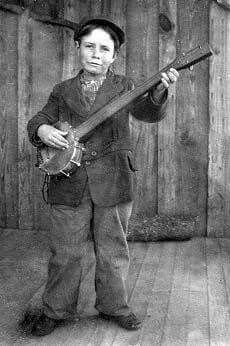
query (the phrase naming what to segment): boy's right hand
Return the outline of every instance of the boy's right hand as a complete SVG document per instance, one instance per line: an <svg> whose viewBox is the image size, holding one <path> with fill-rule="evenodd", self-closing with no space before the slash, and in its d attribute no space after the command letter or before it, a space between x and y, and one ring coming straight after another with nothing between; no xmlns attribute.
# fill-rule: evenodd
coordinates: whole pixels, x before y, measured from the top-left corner
<svg viewBox="0 0 230 346"><path fill-rule="evenodd" d="M59 130L52 126L50 125L44 124L40 126L39 127L37 133L38 137L39 136L43 143L51 147L53 147L59 149L65 149L69 147L68 141L64 138L68 133L67 131L63 131Z"/></svg>

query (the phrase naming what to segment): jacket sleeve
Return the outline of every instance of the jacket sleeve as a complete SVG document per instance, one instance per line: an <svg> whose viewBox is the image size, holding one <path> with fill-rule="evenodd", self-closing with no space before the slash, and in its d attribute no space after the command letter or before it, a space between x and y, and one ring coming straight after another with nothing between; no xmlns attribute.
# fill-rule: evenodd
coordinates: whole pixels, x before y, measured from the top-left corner
<svg viewBox="0 0 230 346"><path fill-rule="evenodd" d="M59 96L59 85L56 85L53 89L46 104L41 111L40 111L34 116L29 121L27 125L28 136L30 141L34 146L38 147L43 145L43 143L40 139L37 134L38 127L44 124L51 125L56 123L59 119L58 109L59 101L58 102Z"/></svg>
<svg viewBox="0 0 230 346"><path fill-rule="evenodd" d="M151 123L158 122L164 118L166 114L166 110L168 98L168 90L165 90L165 93L164 93L160 103L155 101L152 95L153 93L152 94L153 89L149 89L145 94L137 98L129 107L129 109L132 115L137 119L142 121ZM135 87L134 83L130 78L128 81L128 90L133 90Z"/></svg>

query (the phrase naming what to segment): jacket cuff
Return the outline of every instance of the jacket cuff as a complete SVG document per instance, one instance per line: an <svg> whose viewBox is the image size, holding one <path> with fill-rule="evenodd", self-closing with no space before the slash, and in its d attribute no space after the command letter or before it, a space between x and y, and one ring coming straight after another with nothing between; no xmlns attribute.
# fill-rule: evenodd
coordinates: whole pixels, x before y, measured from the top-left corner
<svg viewBox="0 0 230 346"><path fill-rule="evenodd" d="M38 133L34 133L31 138L31 142L32 142L34 146L39 147L43 146L44 144L40 138L37 134Z"/></svg>
<svg viewBox="0 0 230 346"><path fill-rule="evenodd" d="M41 125L45 124L49 125L49 123L48 121L44 121L44 119L41 121L36 121L36 123L35 124L29 121L28 124L27 128L30 142L36 147L40 147L44 145L44 144L40 138L37 133L38 129Z"/></svg>

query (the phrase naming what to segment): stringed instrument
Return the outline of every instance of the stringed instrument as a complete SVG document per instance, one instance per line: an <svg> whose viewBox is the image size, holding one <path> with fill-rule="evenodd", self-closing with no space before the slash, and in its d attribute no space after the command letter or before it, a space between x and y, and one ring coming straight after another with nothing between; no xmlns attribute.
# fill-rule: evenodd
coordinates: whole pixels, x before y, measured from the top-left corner
<svg viewBox="0 0 230 346"><path fill-rule="evenodd" d="M76 128L74 128L66 122L59 122L54 126L59 129L68 132L66 138L69 144L69 148L63 150L54 148L44 145L44 147L38 149L38 167L48 175L56 175L61 173L68 177L80 166L84 147L82 143L80 143L81 138L93 130L101 123L121 109L127 106L137 98L145 93L156 84L160 82L161 78L161 73L173 68L179 71L190 67L207 58L212 55L212 50L208 44L200 45L184 53L182 53L173 60L174 61L165 67L152 77L139 85L133 90L126 92L109 103L94 113L91 117Z"/></svg>

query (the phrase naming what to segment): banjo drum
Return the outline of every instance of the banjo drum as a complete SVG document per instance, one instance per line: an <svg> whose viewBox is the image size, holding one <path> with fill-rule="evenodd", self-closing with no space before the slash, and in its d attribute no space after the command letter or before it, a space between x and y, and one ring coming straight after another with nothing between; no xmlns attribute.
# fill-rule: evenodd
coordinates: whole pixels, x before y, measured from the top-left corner
<svg viewBox="0 0 230 346"><path fill-rule="evenodd" d="M75 172L77 168L81 165L82 154L85 149L84 148L83 144L79 143L77 139L75 138L76 134L75 130L69 123L65 122L59 122L54 125L57 129L68 132L65 138L66 138L69 144L69 147L63 150L50 147L45 145L41 148L38 148L37 156L38 160L38 167L48 175L57 175L61 173L68 177Z"/></svg>

